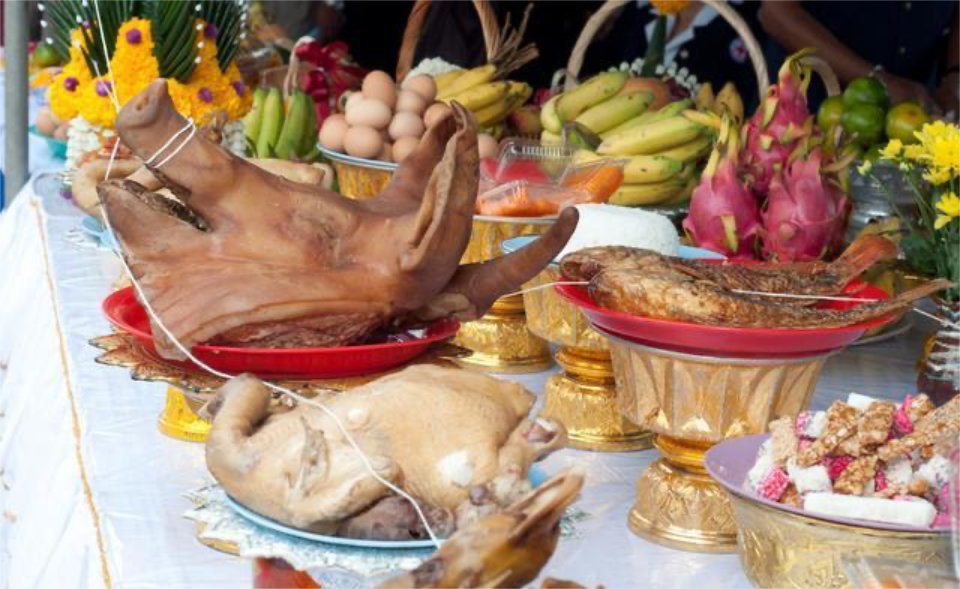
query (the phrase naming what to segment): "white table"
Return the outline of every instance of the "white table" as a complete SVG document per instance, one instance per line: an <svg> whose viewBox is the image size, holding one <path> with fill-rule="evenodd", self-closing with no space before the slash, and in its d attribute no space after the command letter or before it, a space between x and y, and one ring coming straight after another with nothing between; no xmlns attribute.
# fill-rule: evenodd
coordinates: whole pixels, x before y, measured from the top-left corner
<svg viewBox="0 0 960 589"><path fill-rule="evenodd" d="M109 252L74 245L66 235L78 226L82 214L58 196L39 198L30 184L0 220L0 430L0 586L17 589L35 587L250 587L252 563L209 549L194 540L192 523L181 517L191 504L181 495L207 481L202 446L168 438L157 432L156 423L166 392L163 384L133 382L125 369L94 364L98 351L86 342L111 330L98 308L121 269ZM631 534L625 524L637 474L659 455L656 451L618 454L564 450L546 460L545 470L552 473L574 463L587 468L587 484L578 506L591 516L578 524L579 537L564 539L544 572L555 577L572 579L588 586L627 587L749 587L736 556L696 554L659 547ZM894 399L914 390L914 368L928 324L918 320L919 328L892 341L853 349L829 360L812 404L820 409L852 390ZM540 394L547 373L519 379Z"/></svg>

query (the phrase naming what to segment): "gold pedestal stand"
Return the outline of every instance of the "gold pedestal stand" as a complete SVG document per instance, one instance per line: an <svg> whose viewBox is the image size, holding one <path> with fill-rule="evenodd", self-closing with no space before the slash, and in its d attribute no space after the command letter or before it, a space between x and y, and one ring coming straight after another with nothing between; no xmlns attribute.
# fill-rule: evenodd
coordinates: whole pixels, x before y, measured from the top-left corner
<svg viewBox="0 0 960 589"><path fill-rule="evenodd" d="M781 416L794 417L808 405L826 358L829 354L809 357L748 359L701 356L649 347L610 336L609 341L622 412L629 418L657 434L655 444L665 456L652 464L638 479L635 503L629 515L628 523L631 530L647 540L674 548L703 552L731 552L736 550L737 527L728 494L707 475L703 464L704 452L723 439L766 432L769 421Z"/></svg>
<svg viewBox="0 0 960 589"><path fill-rule="evenodd" d="M158 420L158 428L162 433L177 439L194 442L205 442L211 424L198 414L201 408L225 382L221 378L180 365L169 363L159 358L152 351L144 349L134 337L124 332L118 332L110 335L94 338L88 343L104 351L95 361L101 364L129 368L132 380L164 382L168 384L164 409ZM345 391L369 382L391 372L402 370L407 366L401 366L385 373L335 379L303 381L283 381L278 384L306 396L313 396L320 392ZM448 343L439 343L433 345L424 355L414 360L413 364L433 364L449 366L459 357L469 352Z"/></svg>
<svg viewBox="0 0 960 589"><path fill-rule="evenodd" d="M545 339L562 346L555 358L563 370L549 379L545 387L543 416L562 422L567 430L570 446L580 449L604 451L625 451L651 448L652 434L643 430L620 413L609 348L604 338L593 330L577 308L563 299L548 285L559 280L559 271L556 265L550 265L525 287L544 287L524 293L524 299L529 327L532 332Z"/></svg>
<svg viewBox="0 0 960 589"><path fill-rule="evenodd" d="M472 351L471 355L461 358L458 362L467 368L474 368L489 372L512 373L528 373L542 371L552 364L548 344L528 330L523 298L518 295L497 300L486 315L479 319L462 325L455 341L459 345ZM545 218L519 218L475 215L470 240L460 263L465 264L487 261L502 256L501 244L504 240L522 235L544 234L555 221L555 217Z"/></svg>

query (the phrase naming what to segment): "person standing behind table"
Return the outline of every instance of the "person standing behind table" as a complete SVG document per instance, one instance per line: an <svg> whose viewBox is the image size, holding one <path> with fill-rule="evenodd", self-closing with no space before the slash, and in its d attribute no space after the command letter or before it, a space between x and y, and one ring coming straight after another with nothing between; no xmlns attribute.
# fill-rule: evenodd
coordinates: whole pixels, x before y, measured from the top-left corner
<svg viewBox="0 0 960 589"><path fill-rule="evenodd" d="M786 55L805 47L816 47L818 56L827 61L844 85L881 67L876 76L887 86L892 103L915 100L929 107L936 105L945 112L958 112L960 80L960 39L958 35L959 3L954 0L936 0L899 2L835 1L825 2L764 0L759 13L759 21L771 38L768 55L771 74L775 74ZM810 107L815 111L825 96L821 85L811 86Z"/></svg>
<svg viewBox="0 0 960 589"><path fill-rule="evenodd" d="M678 72L682 67L695 76L700 83L710 82L716 93L729 81L734 83L749 114L758 103L756 75L744 41L726 20L710 7L695 1L686 5L677 15L667 15L664 64L676 63ZM586 52L580 79L644 56L658 16L655 7L643 0L625 5L620 15L608 20ZM742 17L756 37L763 34L757 18L759 3L755 1L729 0L728 4Z"/></svg>

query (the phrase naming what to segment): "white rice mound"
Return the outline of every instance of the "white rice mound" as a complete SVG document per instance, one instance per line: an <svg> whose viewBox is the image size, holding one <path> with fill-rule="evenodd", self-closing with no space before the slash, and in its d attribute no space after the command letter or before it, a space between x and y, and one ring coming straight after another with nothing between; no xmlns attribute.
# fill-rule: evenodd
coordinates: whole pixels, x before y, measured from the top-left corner
<svg viewBox="0 0 960 589"><path fill-rule="evenodd" d="M673 256L677 254L680 241L677 231L672 223L666 216L641 209L602 204L582 204L575 207L579 214L579 221L574 234L558 256L558 260L568 254L585 248L599 246L627 246L652 250L665 255Z"/></svg>

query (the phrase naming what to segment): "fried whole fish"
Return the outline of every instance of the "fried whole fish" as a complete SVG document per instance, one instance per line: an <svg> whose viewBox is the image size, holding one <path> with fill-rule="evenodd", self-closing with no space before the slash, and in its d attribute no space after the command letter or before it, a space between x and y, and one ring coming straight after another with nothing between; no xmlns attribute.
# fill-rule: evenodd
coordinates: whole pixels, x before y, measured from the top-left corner
<svg viewBox="0 0 960 589"><path fill-rule="evenodd" d="M877 263L897 258L898 249L895 243L881 236L868 235L855 240L838 259L829 263L820 261L783 264L769 263L739 264L712 263L707 261L678 258L665 258L673 268L694 278L710 281L728 289L753 291L767 293L784 293L804 295L836 295L842 293L848 283ZM566 256L561 264L564 275L574 280L589 280L602 269L623 268L639 268L649 264L663 264L664 257L654 252L634 248L609 247L584 250ZM806 304L815 304L816 300L802 302Z"/></svg>
<svg viewBox="0 0 960 589"><path fill-rule="evenodd" d="M795 278L797 264L786 265L779 273L774 265L763 265L761 272L751 273L743 266L731 264L715 264L709 279L697 277L685 260L664 256L652 251L622 247L601 247L581 250L565 257L560 263L564 276L572 280L589 281L588 291L599 305L612 310L651 318L716 326L809 329L845 326L883 316L905 308L914 301L952 285L948 280L935 280L887 300L865 303L848 310L833 310L799 306L775 297L740 294L732 291L740 289L774 293L825 295L815 289L826 289L827 280L811 286L802 284L803 278ZM821 276L842 276L843 272L828 272L829 264L821 264L815 273ZM835 288L830 294L841 292L845 283ZM795 286L795 290L787 290L786 286Z"/></svg>

